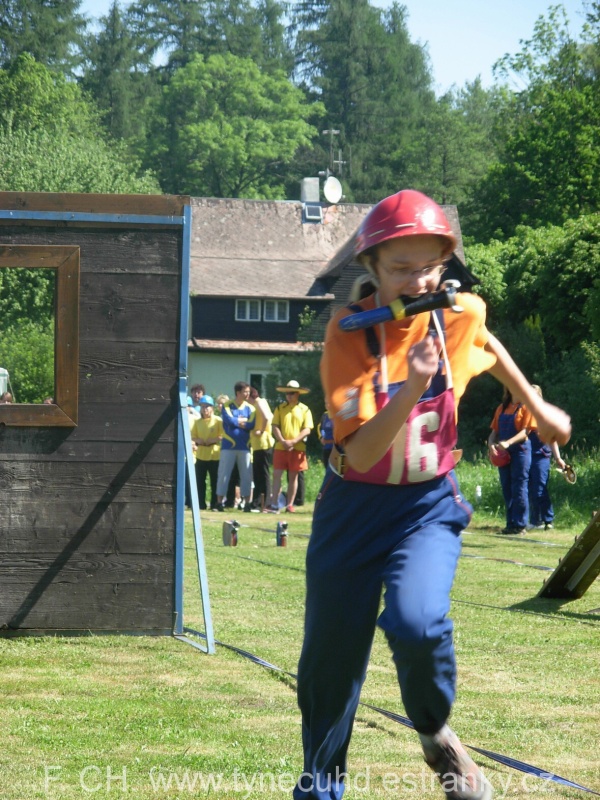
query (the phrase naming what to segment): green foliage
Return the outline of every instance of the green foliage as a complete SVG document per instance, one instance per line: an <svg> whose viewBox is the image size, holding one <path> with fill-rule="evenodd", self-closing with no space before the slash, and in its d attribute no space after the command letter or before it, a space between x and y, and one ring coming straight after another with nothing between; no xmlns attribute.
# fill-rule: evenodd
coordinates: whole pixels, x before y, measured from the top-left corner
<svg viewBox="0 0 600 800"><path fill-rule="evenodd" d="M111 142L102 130L97 109L86 100L80 88L37 62L28 54L24 54L7 70L0 71L0 189L6 191L100 192L109 193L159 193L160 187L150 172L142 172L140 163L131 155L124 141Z"/></svg>
<svg viewBox="0 0 600 800"><path fill-rule="evenodd" d="M519 228L516 235L505 246L509 266L505 273L507 288L502 314L506 320L523 321L535 308L540 315L542 331L550 349L561 351L568 350L581 341L593 336L590 321L593 315L589 305L591 292L600 270L600 213L567 222L563 227L551 226L537 229Z"/></svg>
<svg viewBox="0 0 600 800"><path fill-rule="evenodd" d="M503 244L493 239L488 245L472 244L466 251L466 263L471 272L480 280L481 284L474 287L474 291L482 296L487 301L489 314L493 316L494 310L500 306L506 290L504 275L506 268Z"/></svg>
<svg viewBox="0 0 600 800"><path fill-rule="evenodd" d="M464 211L470 234L486 241L493 237L504 238L514 235L518 226L561 225L567 220L597 210L600 202L600 96L597 73L590 69L592 46L583 49L570 35L563 8L552 7L547 19L539 18L532 39L523 43L523 50L515 56L505 56L496 67L498 75L526 83L523 91L505 93L496 117L495 136L498 142L498 157L475 189Z"/></svg>
<svg viewBox="0 0 600 800"><path fill-rule="evenodd" d="M189 63L174 74L155 107L145 143L146 164L158 172L163 190L203 196L260 198L272 199L283 197L283 167L291 162L298 148L309 143L317 131L305 121L313 111L306 104L303 93L289 82L283 73L266 73L250 60L228 55L214 55L206 58L196 55Z"/></svg>
<svg viewBox="0 0 600 800"><path fill-rule="evenodd" d="M419 135L425 109L434 99L425 51L421 45L412 43L408 32L406 7L394 4L386 12L374 7L366 0L335 0L322 4L317 1L295 5L296 49L299 75L327 109L326 128L340 131L332 147L333 158L316 165L320 170L328 166L344 179L347 199L370 203L397 190L400 183L406 180L406 167L410 160L410 142ZM336 166L331 162L339 157L338 148L345 164ZM314 157L323 159L323 148L317 148Z"/></svg>
<svg viewBox="0 0 600 800"><path fill-rule="evenodd" d="M420 190L444 204L461 205L467 201L475 185L485 174L495 155L492 131L497 93L482 89L481 80L477 80L460 90L453 89L432 103L423 105L422 131L404 144L406 164L404 168L405 184Z"/></svg>
<svg viewBox="0 0 600 800"><path fill-rule="evenodd" d="M54 316L55 274L54 270L42 269L4 268L0 270L0 326L2 331L15 326L23 319L31 319L45 324L53 320Z"/></svg>
<svg viewBox="0 0 600 800"><path fill-rule="evenodd" d="M139 43L127 26L118 4L115 0L107 16L102 18L100 30L87 36L84 48L86 60L85 68L80 85L95 101L102 114L102 121L112 137L127 139L140 134L144 129L145 118L143 111L146 101L158 92L158 81L156 70L152 70L149 58L140 53Z"/></svg>
<svg viewBox="0 0 600 800"><path fill-rule="evenodd" d="M45 319L39 322L25 319L11 327L2 327L0 334L0 365L9 372L15 402L24 403L41 403L45 397L54 395L54 325Z"/></svg>
<svg viewBox="0 0 600 800"><path fill-rule="evenodd" d="M63 75L53 72L43 64L36 61L32 55L26 53L21 55L5 69L0 69L0 131L8 132L22 130L28 133L43 132L47 134L95 135L100 132L98 111L85 99L81 90L77 84L67 81Z"/></svg>
<svg viewBox="0 0 600 800"><path fill-rule="evenodd" d="M129 27L145 57L152 57L159 53L168 55L166 69L169 74L184 66L198 54L208 57L217 54L248 58L262 68L282 70L289 76L293 66L292 54L287 42L283 23L284 5L276 0L261 0L255 3L244 0L222 0L190 2L186 0L138 0L129 6L126 16Z"/></svg>
<svg viewBox="0 0 600 800"><path fill-rule="evenodd" d="M22 131L0 135L0 189L7 191L32 191L160 194L160 188L154 177L149 171L143 172L139 163L131 156L124 142L110 143L100 138L76 137L63 133L48 134L44 132L28 134Z"/></svg>
<svg viewBox="0 0 600 800"><path fill-rule="evenodd" d="M5 268L0 270L0 366L8 371L16 402L42 402L45 396L54 396L54 312L55 274L53 270L39 269Z"/></svg>
<svg viewBox="0 0 600 800"><path fill-rule="evenodd" d="M479 290L490 305L488 326L504 344L529 380L542 386L547 399L565 409L572 416L574 444L581 445L596 443L600 435L600 423L597 410L600 406L599 330L598 326L600 257L600 214L593 214L567 222L563 227L551 226L536 229L519 227L515 236L503 243L494 240L487 246L480 245L469 248L469 266L483 282ZM470 451L483 441L483 435L493 410L489 394L478 395L479 378L468 391L461 405L461 424L465 434L464 444Z"/></svg>
<svg viewBox="0 0 600 800"><path fill-rule="evenodd" d="M37 61L58 71L62 71L66 74L71 74L80 62L78 50L86 23L86 18L78 13L82 0L51 0L0 0L0 66L6 66L12 63L22 54L28 53Z"/></svg>

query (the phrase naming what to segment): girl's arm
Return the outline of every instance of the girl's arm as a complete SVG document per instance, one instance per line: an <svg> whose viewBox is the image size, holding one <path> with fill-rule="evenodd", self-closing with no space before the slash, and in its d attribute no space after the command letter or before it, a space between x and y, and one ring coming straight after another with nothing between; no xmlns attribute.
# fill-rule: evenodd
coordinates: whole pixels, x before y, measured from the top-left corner
<svg viewBox="0 0 600 800"><path fill-rule="evenodd" d="M517 432L514 436L505 440L500 441L497 443L500 448L507 450L512 445L526 441L528 437L526 428L521 430Z"/></svg>
<svg viewBox="0 0 600 800"><path fill-rule="evenodd" d="M549 443L556 442L563 445L569 441L571 434L570 417L562 410L544 401L531 386L512 358L504 347L491 333L485 348L496 356L496 363L489 371L493 376L509 389L514 400L525 404L537 421L539 435L542 440Z"/></svg>

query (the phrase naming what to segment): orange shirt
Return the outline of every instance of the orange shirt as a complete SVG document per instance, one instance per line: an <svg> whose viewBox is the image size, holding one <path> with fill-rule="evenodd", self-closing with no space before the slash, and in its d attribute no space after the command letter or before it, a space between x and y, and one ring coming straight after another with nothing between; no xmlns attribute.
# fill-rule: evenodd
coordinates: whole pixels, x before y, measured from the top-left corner
<svg viewBox="0 0 600 800"><path fill-rule="evenodd" d="M337 443L341 443L376 414L375 394L373 387L373 377L379 369L379 361L369 353L365 330L347 332L339 329L338 320L354 312L344 307L335 315L328 325L323 356L321 362L321 375L326 397L331 404L330 415L334 422L334 438ZM485 302L475 294L457 294L456 303L464 308L463 313L456 313L449 309L444 309L445 336L457 403L471 378L495 365L496 357L483 349L489 337L485 324ZM408 374L407 353L412 346L425 338L429 329L430 314L422 313L401 321L385 323L385 328L388 380L390 384L405 381ZM357 304L364 310L375 308L375 296L371 295ZM379 339L379 325L375 329Z"/></svg>
<svg viewBox="0 0 600 800"><path fill-rule="evenodd" d="M519 432L524 429L529 430L533 428L537 428L537 424L531 413L524 405L515 402L511 403L503 410L502 405L497 406L490 428L498 434L499 425L498 421L501 414L506 414L510 416L514 415L515 432Z"/></svg>

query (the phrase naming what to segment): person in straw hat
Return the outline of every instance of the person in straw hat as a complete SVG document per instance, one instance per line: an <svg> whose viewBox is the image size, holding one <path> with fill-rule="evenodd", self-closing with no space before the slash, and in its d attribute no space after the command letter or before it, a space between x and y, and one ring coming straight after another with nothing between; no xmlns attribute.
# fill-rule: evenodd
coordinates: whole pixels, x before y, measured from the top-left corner
<svg viewBox="0 0 600 800"><path fill-rule="evenodd" d="M286 400L276 407L272 422L272 432L275 442L273 457L273 502L268 510L276 514L279 509L277 502L280 492L283 473L288 472L288 487L286 499L286 511L290 513L295 512L294 502L297 490L299 473L308 469L305 440L314 426L312 414L308 406L300 402L300 395L309 393L309 389L302 387L296 380L290 380L286 386L278 386L277 391L285 394Z"/></svg>

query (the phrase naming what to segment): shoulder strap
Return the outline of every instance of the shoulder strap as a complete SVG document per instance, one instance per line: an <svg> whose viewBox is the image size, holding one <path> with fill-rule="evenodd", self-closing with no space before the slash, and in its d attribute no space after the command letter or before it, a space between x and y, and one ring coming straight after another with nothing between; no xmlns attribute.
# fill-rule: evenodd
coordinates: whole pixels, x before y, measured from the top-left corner
<svg viewBox="0 0 600 800"><path fill-rule="evenodd" d="M367 347L370 353L374 358L378 359L380 355L380 345L374 327L364 328L365 332ZM357 304L352 303L347 306L354 313L358 313L364 310Z"/></svg>

